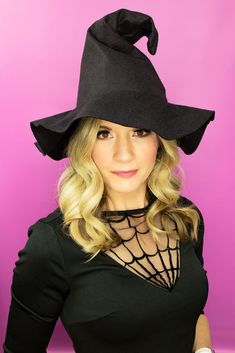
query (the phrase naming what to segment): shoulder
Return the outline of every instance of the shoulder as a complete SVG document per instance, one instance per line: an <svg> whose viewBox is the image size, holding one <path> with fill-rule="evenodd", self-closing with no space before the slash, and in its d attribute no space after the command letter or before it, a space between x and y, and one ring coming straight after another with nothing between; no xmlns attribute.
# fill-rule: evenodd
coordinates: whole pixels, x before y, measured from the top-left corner
<svg viewBox="0 0 235 353"><path fill-rule="evenodd" d="M36 257L48 257L46 258L56 257L57 261L61 261L65 262L65 266L71 263L74 258L83 260L84 255L82 251L82 247L69 235L69 232L66 233L63 228L63 221L64 219L63 214L58 207L51 212L41 217L28 228L28 240L27 245L30 249L31 254L37 251Z"/></svg>
<svg viewBox="0 0 235 353"><path fill-rule="evenodd" d="M39 219L28 227L28 238L23 247L18 252L18 258L15 263L14 274L15 281L18 278L21 282L24 277L25 280L37 282L38 280L42 285L46 281L52 280L53 282L59 273L64 282L68 282L64 266L64 258L63 251L57 236L55 222L62 218L57 208L56 210Z"/></svg>
<svg viewBox="0 0 235 353"><path fill-rule="evenodd" d="M194 206L194 202L190 199L183 195L180 195L179 200L178 198L177 204L184 206L187 206L193 204Z"/></svg>
<svg viewBox="0 0 235 353"><path fill-rule="evenodd" d="M197 212L199 216L199 219L197 231L197 237L196 246L198 247L202 246L204 237L204 233L205 229L204 220L202 213L199 207L190 199L182 195L181 195L177 203L181 206L184 205L182 206L188 205L186 206L193 205L193 207Z"/></svg>
<svg viewBox="0 0 235 353"><path fill-rule="evenodd" d="M14 287L18 286L18 289L22 287L27 283L32 285L34 284L37 288L41 288L47 283L53 282L56 278L60 276L63 288L67 289L66 285L68 282L67 275L65 274L63 253L58 241L58 238L55 233L54 227L51 226L52 220L57 219L56 212L52 212L51 214L39 219L28 227L28 238L23 247L18 252L18 258L15 263L14 272Z"/></svg>
<svg viewBox="0 0 235 353"><path fill-rule="evenodd" d="M39 235L37 236L42 235L45 239L45 237L49 238L54 236L55 237L57 230L61 227L63 220L63 215L59 208L55 209L49 213L39 218L32 224L28 227L28 237L30 237L33 233Z"/></svg>
<svg viewBox="0 0 235 353"><path fill-rule="evenodd" d="M57 211L49 214L39 219L28 227L28 238L22 249L18 251L18 257L13 270L13 280L11 288L14 298L35 312L39 313L43 317L56 317L59 313L64 299L70 289L70 281L65 266L63 253L59 243L53 225L53 221L57 219Z"/></svg>
<svg viewBox="0 0 235 353"><path fill-rule="evenodd" d="M52 225L58 221L62 221L63 219L63 215L58 206L57 208L43 216L37 219L37 220L33 225L38 223L39 222L45 223L51 225Z"/></svg>
<svg viewBox="0 0 235 353"><path fill-rule="evenodd" d="M180 195L180 197L177 202L178 205L181 206L188 206L193 205L193 208L198 212L199 216L201 222L203 222L203 218L200 208L195 203L195 202L183 195Z"/></svg>
<svg viewBox="0 0 235 353"><path fill-rule="evenodd" d="M54 259L62 261L62 253L58 239L57 232L57 224L62 222L62 216L58 208L48 214L42 217L38 218L35 222L28 226L27 234L28 238L22 250L20 250L18 255L22 258L27 257L28 261L44 263L45 264Z"/></svg>
<svg viewBox="0 0 235 353"><path fill-rule="evenodd" d="M179 197L177 204L181 206L188 206L193 205L193 207L197 212L199 216L198 231L198 236L200 239L203 235L204 231L204 219L201 211L199 207L190 199L183 195L180 195L180 199Z"/></svg>

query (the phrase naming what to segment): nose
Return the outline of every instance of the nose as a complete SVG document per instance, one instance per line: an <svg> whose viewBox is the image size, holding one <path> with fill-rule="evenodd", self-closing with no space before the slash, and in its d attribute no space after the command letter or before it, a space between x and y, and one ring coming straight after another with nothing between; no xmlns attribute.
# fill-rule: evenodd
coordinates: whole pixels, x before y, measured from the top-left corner
<svg viewBox="0 0 235 353"><path fill-rule="evenodd" d="M119 136L115 142L114 147L114 155L117 159L122 160L129 160L133 158L135 153L133 152L135 151L133 143L130 138L130 137L123 136Z"/></svg>

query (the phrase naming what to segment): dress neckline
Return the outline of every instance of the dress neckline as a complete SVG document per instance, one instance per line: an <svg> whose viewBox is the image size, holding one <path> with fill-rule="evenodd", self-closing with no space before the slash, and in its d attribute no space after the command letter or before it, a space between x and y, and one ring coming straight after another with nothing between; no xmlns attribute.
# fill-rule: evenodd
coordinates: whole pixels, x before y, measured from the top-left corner
<svg viewBox="0 0 235 353"><path fill-rule="evenodd" d="M101 212L102 216L108 216L123 215L127 215L136 214L145 213L149 208L153 202L153 200L151 200L148 204L148 205L142 208L131 209L123 210L105 210Z"/></svg>

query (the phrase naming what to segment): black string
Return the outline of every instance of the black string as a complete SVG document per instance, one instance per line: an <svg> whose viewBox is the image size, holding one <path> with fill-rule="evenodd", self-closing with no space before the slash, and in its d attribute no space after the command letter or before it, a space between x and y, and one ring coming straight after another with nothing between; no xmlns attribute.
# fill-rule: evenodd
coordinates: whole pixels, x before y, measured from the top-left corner
<svg viewBox="0 0 235 353"><path fill-rule="evenodd" d="M131 228L135 229L134 235L127 239L120 239L120 243L116 246L109 250L116 256L124 263L124 267L130 268L139 275L143 278L155 285L164 288L166 288L171 291L180 275L179 259L180 249L179 240L176 240L176 247L171 247L169 243L169 237L167 234L167 245L165 249L160 249L157 245L157 250L155 254L149 254L145 252L140 243L138 235L141 234L146 234L150 231L143 232L137 231L137 226L143 223L144 221L137 224L131 224L131 218L138 218L144 215L147 210L150 206L150 203L146 207L138 209L128 210L102 211L102 214L105 218L110 227L116 234L120 236L117 231L112 225L112 223L119 223L127 220L129 226L125 228L117 228L120 230ZM112 250L121 245L122 244L132 256L132 261L127 262L122 258L114 251ZM135 256L132 252L127 246L126 243L132 240L135 236L139 247L143 253L141 256ZM159 256L161 262L164 269L160 271L154 265L150 259L155 256ZM154 269L154 273L152 273L139 261L145 258L148 261L149 265ZM170 268L167 267L162 256L162 252L167 252L169 258ZM147 276L136 269L135 267L131 266L134 263L136 263L149 275ZM176 266L175 268L172 259L172 252L176 251ZM122 216L118 219L107 218L110 216L118 216ZM162 273L166 273L168 281L163 277ZM170 271L173 274L170 277ZM137 216L136 214L141 214Z"/></svg>

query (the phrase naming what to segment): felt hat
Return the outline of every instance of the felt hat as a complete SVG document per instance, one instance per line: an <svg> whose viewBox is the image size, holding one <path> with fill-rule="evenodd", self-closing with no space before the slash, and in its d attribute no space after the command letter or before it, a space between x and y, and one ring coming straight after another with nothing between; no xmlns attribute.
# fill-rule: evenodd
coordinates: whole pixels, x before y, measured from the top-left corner
<svg viewBox="0 0 235 353"><path fill-rule="evenodd" d="M30 126L37 141L34 143L41 153L55 160L60 160L67 157L64 150L74 129L78 126L81 118L91 116L126 126L140 128L154 131L161 137L168 140L176 139L179 147L187 154L192 154L197 148L209 122L214 119L215 111L171 103L167 101L165 88L151 62L146 55L133 45L143 36L147 37L147 47L150 54L155 55L158 42L158 33L152 18L146 14L122 8L103 17L92 24L87 31L80 69L80 76L78 88L77 103L75 108L55 115L31 121Z"/></svg>

